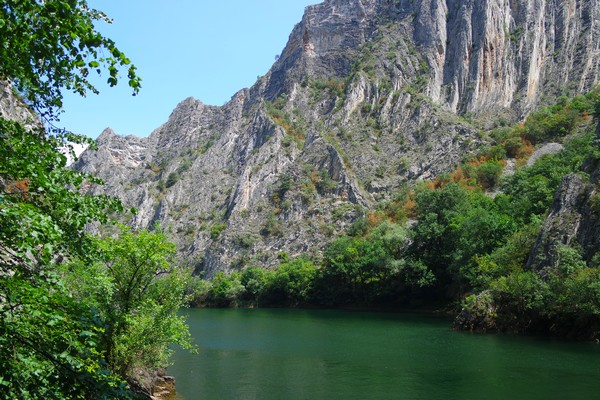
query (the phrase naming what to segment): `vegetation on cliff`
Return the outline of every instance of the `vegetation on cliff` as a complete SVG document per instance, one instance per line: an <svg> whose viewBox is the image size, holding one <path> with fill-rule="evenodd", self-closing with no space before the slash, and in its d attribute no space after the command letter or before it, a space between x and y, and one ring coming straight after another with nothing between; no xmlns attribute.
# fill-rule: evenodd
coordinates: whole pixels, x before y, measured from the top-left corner
<svg viewBox="0 0 600 400"><path fill-rule="evenodd" d="M102 239L87 233L86 226L110 223L110 216L124 211L120 201L107 195L85 195L85 185L103 183L91 175L69 169L64 151L72 144L90 140L53 127L61 108L62 90L71 90L82 95L97 91L88 78L92 71L108 71L108 85L116 85L120 70L126 67L129 83L135 94L141 85L134 68L113 42L94 30L94 21L107 20L105 15L88 7L85 0L5 1L0 2L0 77L8 105L0 117L0 399L97 399L128 398L133 396L130 386L139 370L165 365L170 343L189 345L186 326L175 314L183 303L187 276L170 263L174 248L160 232L120 230Z"/></svg>
<svg viewBox="0 0 600 400"><path fill-rule="evenodd" d="M594 91L585 96L559 99L559 103L531 114L524 123L509 127L500 127L486 133L489 145L467 159L452 172L404 189L392 200L380 204L376 210L365 211L344 236L331 241L321 259L301 258L289 261L287 254L280 254L281 264L273 270L249 267L229 275L220 273L210 282L204 281L196 284L195 297L197 303L221 306L257 304L283 306L308 305L330 306L421 307L441 306L464 307L456 324L465 329L546 332L589 339L596 337L600 321L600 269L595 255L585 258L578 243L562 244L559 249L560 261L556 269L537 271L528 261L546 215L565 176L578 173L588 181L600 158L592 116L597 114L598 92ZM544 155L530 165L525 165L536 144L562 140L564 148L558 153ZM501 176L508 159L517 165L516 173Z"/></svg>

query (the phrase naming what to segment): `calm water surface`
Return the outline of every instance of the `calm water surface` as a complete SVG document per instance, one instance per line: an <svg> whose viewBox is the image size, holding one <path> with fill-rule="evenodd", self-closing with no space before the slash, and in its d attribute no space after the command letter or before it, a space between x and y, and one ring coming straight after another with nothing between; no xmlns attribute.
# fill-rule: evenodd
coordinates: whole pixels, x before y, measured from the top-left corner
<svg viewBox="0 0 600 400"><path fill-rule="evenodd" d="M450 320L424 316L319 310L251 309L192 309L185 311L200 354L177 351L168 373L175 376L179 395L183 400L246 399L266 400L271 399L445 399L600 399L600 345L554 341L498 335L478 335L450 331Z"/></svg>

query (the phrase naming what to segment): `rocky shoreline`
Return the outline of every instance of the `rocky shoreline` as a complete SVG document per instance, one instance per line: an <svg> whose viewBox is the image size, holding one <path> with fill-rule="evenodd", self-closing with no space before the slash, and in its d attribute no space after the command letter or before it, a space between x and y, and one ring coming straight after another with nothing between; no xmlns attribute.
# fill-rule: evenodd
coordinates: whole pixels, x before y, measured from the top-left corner
<svg viewBox="0 0 600 400"><path fill-rule="evenodd" d="M151 371L138 369L138 370L134 371L135 381L132 385L132 390L137 394L137 398L147 400L172 400L176 398L176 394L175 377L167 375L167 369L159 369Z"/></svg>
<svg viewBox="0 0 600 400"><path fill-rule="evenodd" d="M171 400L175 399L176 394L175 379L174 377L166 375L162 376L158 376L155 382L154 386L152 390L152 394L150 397L151 400Z"/></svg>

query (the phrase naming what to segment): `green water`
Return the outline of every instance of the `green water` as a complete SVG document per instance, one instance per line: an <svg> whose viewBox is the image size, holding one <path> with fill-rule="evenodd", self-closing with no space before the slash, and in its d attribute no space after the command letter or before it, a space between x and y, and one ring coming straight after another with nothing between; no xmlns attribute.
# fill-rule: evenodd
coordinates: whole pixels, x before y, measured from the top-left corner
<svg viewBox="0 0 600 400"><path fill-rule="evenodd" d="M449 320L426 316L318 310L220 309L194 309L185 311L200 354L191 354L178 350L168 373L175 376L180 398L185 400L240 399L311 399L546 399L600 399L600 345L573 343L499 335L481 335L452 332Z"/></svg>

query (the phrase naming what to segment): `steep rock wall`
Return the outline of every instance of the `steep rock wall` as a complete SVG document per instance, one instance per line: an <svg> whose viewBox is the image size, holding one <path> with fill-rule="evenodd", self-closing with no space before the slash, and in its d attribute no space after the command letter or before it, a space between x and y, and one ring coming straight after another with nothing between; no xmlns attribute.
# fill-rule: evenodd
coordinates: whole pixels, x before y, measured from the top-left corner
<svg viewBox="0 0 600 400"><path fill-rule="evenodd" d="M228 270L250 264L265 265L276 263L278 252L318 254L330 238L343 231L359 214L379 200L389 198L399 186L446 172L481 145L480 128L503 118L519 118L532 108L558 96L589 90L598 79L600 0L464 0L330 0L308 7L273 68L250 88L241 90L223 107L207 106L192 98L180 102L166 123L146 138L120 137L108 130L98 138L99 152L85 152L77 166L106 180L105 188L92 188L121 196L127 204L139 209L128 223L144 228L159 220L177 242L181 257L209 276L218 270ZM475 125L462 117L475 115Z"/></svg>
<svg viewBox="0 0 600 400"><path fill-rule="evenodd" d="M427 94L435 101L444 104L453 112L484 112L491 107L495 110L516 106L521 113L528 111L547 95L571 94L589 89L599 78L600 46L600 2L596 0L436 0L352 0L348 1L328 1L308 8L302 22L295 27L281 57L272 70L273 83L267 92L273 98L290 87L290 82L297 82L300 73L344 75L348 72L357 48L371 39L381 25L391 22L401 22L426 60L431 70Z"/></svg>

